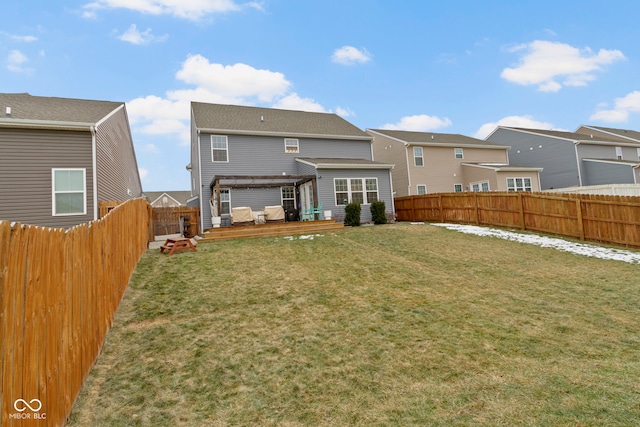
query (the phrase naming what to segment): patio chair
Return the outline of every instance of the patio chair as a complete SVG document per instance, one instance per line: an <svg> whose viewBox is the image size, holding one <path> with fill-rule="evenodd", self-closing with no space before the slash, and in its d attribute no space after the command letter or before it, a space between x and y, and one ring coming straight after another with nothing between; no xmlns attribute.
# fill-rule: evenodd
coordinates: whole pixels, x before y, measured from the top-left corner
<svg viewBox="0 0 640 427"><path fill-rule="evenodd" d="M319 202L317 207L313 207L309 210L311 210L311 216L312 220L316 219L316 214L318 219L322 220L324 219L323 206L322 202Z"/></svg>

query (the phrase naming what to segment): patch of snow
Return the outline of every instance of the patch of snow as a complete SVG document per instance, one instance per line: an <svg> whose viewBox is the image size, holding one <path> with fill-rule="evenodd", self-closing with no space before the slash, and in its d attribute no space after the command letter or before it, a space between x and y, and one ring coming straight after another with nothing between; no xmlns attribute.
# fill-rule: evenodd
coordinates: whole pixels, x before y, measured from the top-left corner
<svg viewBox="0 0 640 427"><path fill-rule="evenodd" d="M283 237L284 239L292 241L296 239L296 238L300 240L312 240L316 237L321 237L325 236L321 234L316 234L314 235L305 235L291 236L287 236Z"/></svg>
<svg viewBox="0 0 640 427"><path fill-rule="evenodd" d="M572 242L561 239L529 234L518 233L502 230L469 225L433 223L430 225L444 227L448 229L468 234L472 234L480 236L486 236L536 245L543 247L548 247L567 252L603 259L620 261L635 264L640 264L640 252L636 252L611 248L602 247L594 245Z"/></svg>

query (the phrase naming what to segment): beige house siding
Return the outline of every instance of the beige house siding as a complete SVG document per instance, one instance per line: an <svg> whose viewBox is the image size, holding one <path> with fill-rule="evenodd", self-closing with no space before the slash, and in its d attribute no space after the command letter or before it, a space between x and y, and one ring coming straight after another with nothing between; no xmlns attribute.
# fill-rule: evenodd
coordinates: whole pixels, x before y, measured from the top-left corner
<svg viewBox="0 0 640 427"><path fill-rule="evenodd" d="M497 184L496 191L508 191L507 182L507 178L530 178L531 182L532 192L539 192L540 191L539 173L527 171L518 172L502 171L497 171Z"/></svg>
<svg viewBox="0 0 640 427"><path fill-rule="evenodd" d="M410 154L409 169L411 176L411 195L416 194L416 184L427 184L427 193L452 192L455 184L463 184L464 190L470 181L464 174L462 163L469 162L480 162L507 163L507 149L497 149L458 147L463 149L463 159L455 159L454 147L439 147L423 146L424 166L415 166L413 158L413 145L406 148Z"/></svg>
<svg viewBox="0 0 640 427"><path fill-rule="evenodd" d="M374 141L372 145L373 149L373 160L389 164L395 164L391 172L392 176L394 197L399 197L408 195L408 188L409 184L407 164L407 151L404 144L400 141L378 134L373 134ZM413 157L411 153L410 161L413 162Z"/></svg>

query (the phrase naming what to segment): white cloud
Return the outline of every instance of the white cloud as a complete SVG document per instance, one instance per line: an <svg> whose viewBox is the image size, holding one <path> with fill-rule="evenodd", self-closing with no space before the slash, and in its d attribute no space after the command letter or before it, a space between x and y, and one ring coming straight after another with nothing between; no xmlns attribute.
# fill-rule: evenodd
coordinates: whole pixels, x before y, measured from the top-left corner
<svg viewBox="0 0 640 427"><path fill-rule="evenodd" d="M139 175L142 180L144 180L148 175L149 171L147 169L143 168L139 168Z"/></svg>
<svg viewBox="0 0 640 427"><path fill-rule="evenodd" d="M536 121L530 116L526 115L524 116L509 116L501 119L496 122L492 122L482 125L474 135L475 138L484 139L499 126L516 127L534 129L543 129L548 130L553 129L553 125L551 123Z"/></svg>
<svg viewBox="0 0 640 427"><path fill-rule="evenodd" d="M153 30L149 29L149 28L142 32L138 30L136 25L132 24L125 32L118 37L118 39L127 42L138 45L144 45L148 44L152 42L160 42L165 41L168 37L168 35L159 36L155 36L151 34Z"/></svg>
<svg viewBox="0 0 640 427"><path fill-rule="evenodd" d="M10 35L10 38L15 41L29 43L37 41L39 39L35 36L28 35L24 36L14 35Z"/></svg>
<svg viewBox="0 0 640 427"><path fill-rule="evenodd" d="M318 103L314 100L310 98L301 98L297 93L293 93L280 99L272 107L275 108L293 110L297 110L311 112L326 112L323 106Z"/></svg>
<svg viewBox="0 0 640 427"><path fill-rule="evenodd" d="M365 49L360 50L354 47L350 46L344 46L340 48L335 50L332 56L332 61L339 64L348 65L360 64L368 62L371 60L371 54Z"/></svg>
<svg viewBox="0 0 640 427"><path fill-rule="evenodd" d="M232 0L98 0L83 5L83 16L86 18L95 18L99 10L112 9L126 9L136 11L144 14L159 15L170 15L185 19L198 20L208 15L220 13L232 12L241 10L241 7ZM247 6L258 9L261 8L260 4L253 2Z"/></svg>
<svg viewBox="0 0 640 427"><path fill-rule="evenodd" d="M257 69L245 64L226 65L210 63L207 58L200 55L190 55L183 64L182 69L176 73L176 77L183 82L195 85L219 96L232 98L256 99L262 102L271 102L274 98L286 95L291 84L282 73Z"/></svg>
<svg viewBox="0 0 640 427"><path fill-rule="evenodd" d="M602 66L621 60L626 59L621 51L601 49L595 54L590 48L579 49L563 43L537 40L525 45L519 45L509 48L510 52L523 52L518 65L512 68L505 68L500 75L503 79L522 85L537 85L540 92L557 92L564 86L584 86L595 79L594 72L602 70Z"/></svg>
<svg viewBox="0 0 640 427"><path fill-rule="evenodd" d="M355 116L355 114L351 109L347 108L337 107L336 110L336 114L344 118L345 117L350 117Z"/></svg>
<svg viewBox="0 0 640 427"><path fill-rule="evenodd" d="M7 69L10 71L19 73L26 72L30 72L31 70L22 66L28 61L28 57L21 52L17 50L12 50L9 54L7 58Z"/></svg>
<svg viewBox="0 0 640 427"><path fill-rule="evenodd" d="M609 110L602 108L591 116L589 120L597 120L605 122L619 123L627 121L631 112L640 112L640 91L634 91L623 97L615 99L614 108Z"/></svg>
<svg viewBox="0 0 640 427"><path fill-rule="evenodd" d="M429 131L451 126L452 124L451 120L447 118L442 118L426 115L414 115L412 116L404 116L398 123L392 124L386 124L382 126L382 129L413 131L421 131L419 132Z"/></svg>

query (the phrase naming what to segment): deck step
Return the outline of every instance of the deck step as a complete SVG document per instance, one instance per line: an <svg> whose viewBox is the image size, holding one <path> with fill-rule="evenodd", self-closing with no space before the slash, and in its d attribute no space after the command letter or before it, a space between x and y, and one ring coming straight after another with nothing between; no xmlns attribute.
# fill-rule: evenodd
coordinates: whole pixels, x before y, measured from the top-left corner
<svg viewBox="0 0 640 427"><path fill-rule="evenodd" d="M338 223L332 220L319 220L317 221L296 222L261 224L242 226L220 227L222 228L209 229L200 235L199 242L227 240L246 238L269 237L295 235L317 233L332 231L345 230L343 223Z"/></svg>

